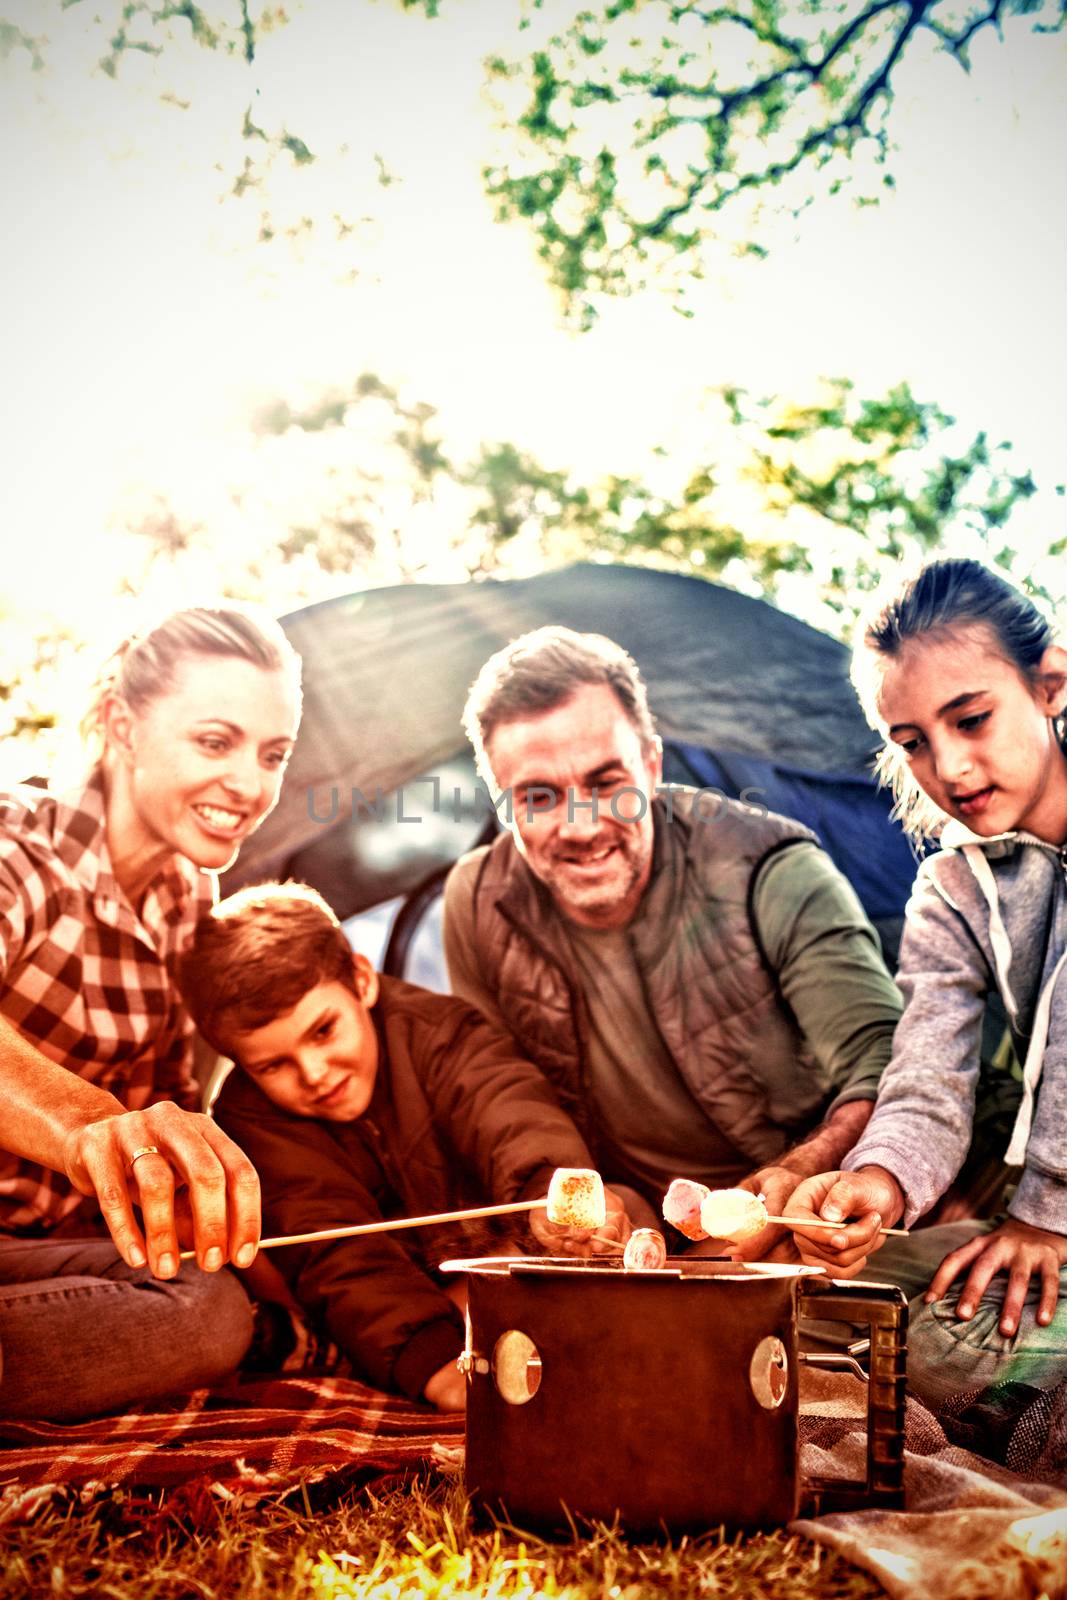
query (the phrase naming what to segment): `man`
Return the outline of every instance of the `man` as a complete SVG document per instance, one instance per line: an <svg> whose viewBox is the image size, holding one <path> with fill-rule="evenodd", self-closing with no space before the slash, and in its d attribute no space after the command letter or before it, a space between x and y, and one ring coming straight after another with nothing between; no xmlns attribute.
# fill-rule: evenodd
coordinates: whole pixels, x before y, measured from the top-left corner
<svg viewBox="0 0 1067 1600"><path fill-rule="evenodd" d="M870 1115L901 1003L858 899L805 827L708 792L660 788L662 755L638 669L626 652L605 637L550 626L523 636L487 661L469 694L464 720L485 782L510 797L510 831L456 863L445 889L445 949L454 990L511 1033L524 1054L537 1062L584 1130L606 1179L635 1190L656 1211L672 1177L689 1175L713 1186L736 1184L765 1195L770 1213L779 1214L801 1179L834 1166L856 1142ZM736 1253L757 1260L785 1239L782 1230L770 1226Z"/></svg>

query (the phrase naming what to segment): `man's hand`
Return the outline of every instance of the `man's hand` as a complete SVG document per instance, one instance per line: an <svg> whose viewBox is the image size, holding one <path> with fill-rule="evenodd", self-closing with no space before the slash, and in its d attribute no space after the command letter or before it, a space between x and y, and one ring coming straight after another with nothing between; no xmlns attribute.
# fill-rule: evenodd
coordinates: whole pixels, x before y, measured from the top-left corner
<svg viewBox="0 0 1067 1600"><path fill-rule="evenodd" d="M904 1211L905 1197L895 1178L886 1170L873 1165L854 1172L832 1171L809 1178L797 1185L783 1212L789 1218L800 1257L805 1264L821 1267L837 1277L851 1277L863 1270L869 1255L883 1243L879 1228L894 1223ZM814 1229L804 1232L805 1218L841 1222L841 1230Z"/></svg>
<svg viewBox="0 0 1067 1600"><path fill-rule="evenodd" d="M179 1231L185 1232L195 1244L199 1264L204 1271L217 1271L229 1259L242 1268L255 1259L260 1233L260 1191L257 1173L246 1156L208 1116L185 1111L169 1101L139 1111L118 1113L81 1125L68 1134L62 1151L65 1174L82 1194L95 1195L117 1249L130 1267L139 1268L147 1261L156 1277L171 1278L179 1271ZM142 1211L143 1235L134 1214L135 1203Z"/></svg>
<svg viewBox="0 0 1067 1600"><path fill-rule="evenodd" d="M978 1236L945 1256L923 1297L928 1304L945 1295L951 1283L969 1268L956 1309L961 1320L971 1319L993 1276L1005 1270L1009 1275L999 1326L1000 1334L1010 1336L1016 1332L1032 1276L1037 1275L1041 1286L1036 1321L1043 1326L1050 1324L1058 1302L1060 1268L1067 1263L1067 1237L1011 1218L990 1233Z"/></svg>
<svg viewBox="0 0 1067 1600"><path fill-rule="evenodd" d="M529 1213L530 1230L538 1244L549 1254L583 1257L604 1254L618 1254L625 1246L631 1231L630 1220L621 1199L609 1187L605 1187L606 1220L604 1225L596 1230L579 1229L550 1222L544 1209L535 1209Z"/></svg>
<svg viewBox="0 0 1067 1600"><path fill-rule="evenodd" d="M464 1411L466 1407L467 1385L465 1376L459 1371L456 1361L452 1360L436 1371L426 1383L423 1390L423 1398L442 1412Z"/></svg>

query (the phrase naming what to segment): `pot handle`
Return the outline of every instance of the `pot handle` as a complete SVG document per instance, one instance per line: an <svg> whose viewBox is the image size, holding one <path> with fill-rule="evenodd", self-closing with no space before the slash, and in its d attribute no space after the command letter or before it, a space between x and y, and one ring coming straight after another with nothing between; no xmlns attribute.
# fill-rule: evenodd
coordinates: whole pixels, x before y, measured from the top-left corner
<svg viewBox="0 0 1067 1600"><path fill-rule="evenodd" d="M904 1502L904 1421L908 1306L903 1292L895 1286L876 1283L810 1278L799 1282L798 1314L812 1319L868 1324L870 1337L867 1427L867 1467L865 1480L814 1478L804 1480L805 1499L803 1514L813 1515L865 1505L902 1506ZM854 1364L850 1355L844 1355L841 1364Z"/></svg>

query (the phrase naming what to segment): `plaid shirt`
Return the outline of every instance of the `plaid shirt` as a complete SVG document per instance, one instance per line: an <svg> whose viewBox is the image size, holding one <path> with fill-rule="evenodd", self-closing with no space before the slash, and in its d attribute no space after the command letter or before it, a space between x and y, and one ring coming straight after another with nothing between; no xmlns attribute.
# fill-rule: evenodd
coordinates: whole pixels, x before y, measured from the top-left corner
<svg viewBox="0 0 1067 1600"><path fill-rule="evenodd" d="M215 878L175 856L149 887L138 917L114 877L107 846L102 775L96 768L83 792L62 796L26 787L0 796L0 1013L46 1056L107 1091L132 1110L166 1099L196 1109L200 1096L192 1070L192 1026L173 981L173 965L215 892ZM0 1150L0 1229L11 1232L51 1230L81 1206L91 1206L62 1175Z"/></svg>

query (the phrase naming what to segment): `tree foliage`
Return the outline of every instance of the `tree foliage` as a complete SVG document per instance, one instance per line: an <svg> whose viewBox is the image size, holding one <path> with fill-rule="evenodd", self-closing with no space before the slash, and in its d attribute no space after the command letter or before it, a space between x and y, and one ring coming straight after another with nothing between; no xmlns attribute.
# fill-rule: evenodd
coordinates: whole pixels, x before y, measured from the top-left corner
<svg viewBox="0 0 1067 1600"><path fill-rule="evenodd" d="M992 444L983 433L960 440L951 418L901 385L880 398L863 399L845 379L826 381L815 400L793 405L726 387L710 396L706 449L681 469L666 450L653 451L635 472L584 481L506 440L466 449L449 439L434 406L399 391L374 374L362 374L343 392L331 391L299 406L278 398L256 414L244 480L222 483L210 504L162 495L118 517L126 533L115 558L115 593L152 610L215 594L266 601L277 614L334 594L382 583L517 576L580 559L634 561L734 584L846 637L867 593L894 563L936 552L976 554L1053 605L1048 576L1067 549L1067 529L1048 530L1045 566L1023 557L1013 519L1036 491L1031 473L1018 468L1008 444ZM0 732L19 752L20 772L47 769L58 744L56 707L95 667L76 623L28 624L13 613L4 619L0 682ZM228 505L234 522L220 534L219 517ZM76 721L81 707L70 704L59 722Z"/></svg>
<svg viewBox="0 0 1067 1600"><path fill-rule="evenodd" d="M254 4L254 0L236 0L232 3L203 5L190 0L98 0L91 6L84 0L61 0L60 5L42 4L32 9L32 31L12 19L0 17L0 56L24 52L34 72L43 72L64 44L64 29L76 25L90 29L100 53L95 64L105 76L118 80L128 56L159 58L185 43L238 59L250 67L255 61L257 46L264 35L287 21L284 5Z"/></svg>
<svg viewBox="0 0 1067 1600"><path fill-rule="evenodd" d="M754 397L736 387L716 391L721 415L707 456L678 483L653 488L650 477L611 476L591 485L576 485L564 474L547 473L508 446L484 454L481 480L492 482L493 494L479 512L498 550L516 536L526 515L538 518L542 555L549 562L584 555L643 561L688 573L733 582L846 636L870 592L892 566L938 552L975 554L1048 601L1055 600L1012 539L1012 514L1037 492L1033 476L1016 466L1009 443L992 444L984 433L957 440L953 419L902 384L879 399L862 399L845 378L824 382L819 400L803 406ZM1067 538L1049 542L1050 557L1067 550Z"/></svg>
<svg viewBox="0 0 1067 1600"><path fill-rule="evenodd" d="M43 80L53 74L61 76L69 93L71 79L63 75L75 61L89 77L112 81L117 98L126 92L126 104L144 110L135 95L144 92L171 116L171 143L177 148L188 138L191 163L201 166L221 198L245 203L254 242L303 241L316 229L333 244L343 240L364 220L352 208L351 182L324 214L318 197L284 195L290 174L313 166L325 153L336 163L339 153L318 151L285 118L283 106L266 112L259 98L261 54L268 40L290 23L285 5L265 0L23 0L0 0L0 60L20 63ZM195 136L207 110L216 128L217 146L207 154ZM388 181L379 159L378 182L384 187Z"/></svg>
<svg viewBox="0 0 1067 1600"><path fill-rule="evenodd" d="M901 66L925 38L967 70L974 38L1021 14L1040 32L1062 28L1067 0L726 0L603 0L577 11L567 4L565 23L521 57L492 59L489 71L513 108L519 147L508 163L487 169L486 181L502 219L521 219L532 227L551 279L588 326L597 294L629 293L669 265L699 275L702 247L734 216L742 213L737 249L762 255L760 206L771 200L798 212L820 191L836 192L860 173L860 198L869 202L892 181L890 115ZM552 8L552 0L535 0L526 21Z"/></svg>
<svg viewBox="0 0 1067 1600"><path fill-rule="evenodd" d="M254 559L245 554L218 578L230 593L270 594L278 610L317 597L329 586L516 575L582 558L637 561L739 585L846 635L869 592L892 565L938 552L973 553L1052 600L1013 538L1012 515L1038 491L1031 473L1018 467L1009 443L991 443L984 432L961 439L952 418L902 384L877 399L861 398L848 379L823 380L818 396L803 404L753 396L734 386L709 395L706 452L681 470L666 449L655 450L640 471L583 482L565 468L548 467L512 442L483 443L471 454L448 442L434 406L402 395L375 374L364 374L344 393L331 392L299 410L279 399L260 411L255 424L265 450L256 478L285 470L320 486L304 517L263 540L260 514ZM203 528L185 526L164 506L130 526L143 542L144 564L130 590L143 593L153 568L179 565L211 540ZM1067 551L1067 539L1049 539L1048 556Z"/></svg>
<svg viewBox="0 0 1067 1600"><path fill-rule="evenodd" d="M512 157L485 170L486 185L501 220L520 219L533 230L549 276L584 326L593 320L598 296L629 293L665 273L700 276L703 248L724 230L741 253L766 254L766 210L802 210L819 194L853 184L862 203L892 184L892 103L902 67L925 41L968 71L973 41L1021 17L1038 32L1058 32L1067 16L1067 0L707 0L601 0L577 8L570 0L513 0L528 43L525 52L490 59L488 76L509 107L505 120L517 143ZM119 82L138 64L158 64L158 97L177 110L189 110L195 98L176 67L190 52L232 59L233 132L242 153L219 163L231 196L254 195L265 207L258 239L302 238L318 224L342 240L359 222L342 207L319 219L300 211L276 219L267 198L273 173L312 166L321 154L283 120L264 118L257 104L257 58L266 38L289 21L285 5L260 0L35 0L5 0L11 15L0 15L0 57L19 57L35 72L48 70L74 26L94 37L96 70ZM445 0L398 0L401 9L435 20ZM393 181L377 156L382 187Z"/></svg>
<svg viewBox="0 0 1067 1600"><path fill-rule="evenodd" d="M1027 578L1028 561L1014 544L1009 524L1014 511L1038 491L1031 473L1016 466L1009 443L992 444L983 431L968 440L955 438L955 421L934 404L918 400L904 383L878 399L861 399L848 379L827 381L819 401L802 405L752 397L742 390L727 387L720 392L745 458L741 470L763 502L758 524L765 530L764 555L752 573L769 598L780 598L784 577L796 594L799 580L846 636L870 591L899 563L913 563L934 553L973 554L1051 600L1041 581ZM689 513L684 559L699 558L703 545L690 531L715 489L711 474L697 473L686 486L682 499Z"/></svg>

